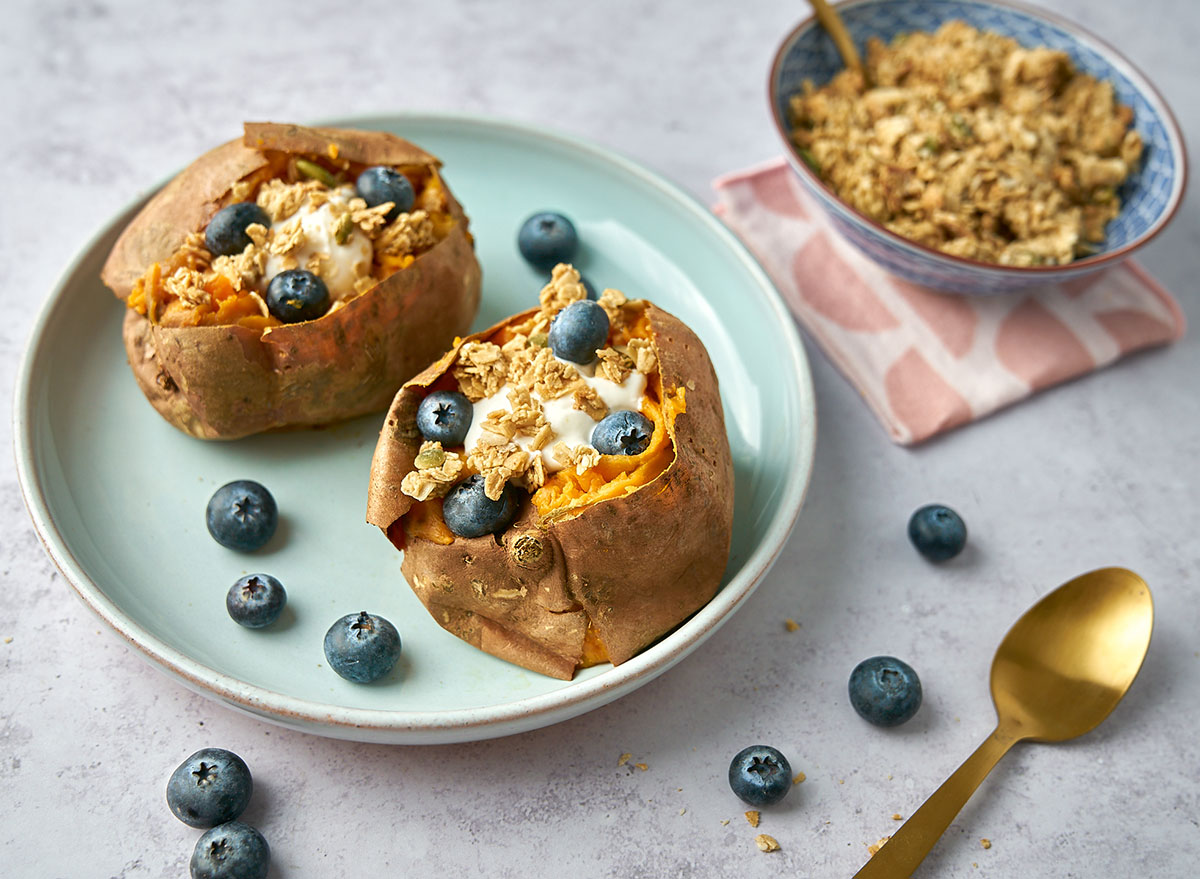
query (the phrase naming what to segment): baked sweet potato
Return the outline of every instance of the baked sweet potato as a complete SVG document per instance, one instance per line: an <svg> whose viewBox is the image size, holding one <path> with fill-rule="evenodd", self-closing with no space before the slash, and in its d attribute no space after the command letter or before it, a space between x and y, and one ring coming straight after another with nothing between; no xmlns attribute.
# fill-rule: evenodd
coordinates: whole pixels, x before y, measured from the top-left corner
<svg viewBox="0 0 1200 879"><path fill-rule="evenodd" d="M163 418L187 433L203 439L231 439L278 428L323 424L385 409L398 387L467 330L478 309L481 276L465 214L441 178L438 159L392 133L247 122L242 139L225 144L200 157L153 197L119 237L102 271L102 279L128 307L122 331L129 361L139 386ZM281 323L264 300L273 273L302 268L329 280L328 311L314 319ZM240 254L216 255L206 249L205 229L221 208L248 201L256 203L273 222L245 228L252 240ZM352 187L358 173L380 165L402 174L414 192L410 209L388 217L386 206L369 206ZM358 248L354 263L330 252L349 242ZM327 211L327 228L309 227L309 216Z"/></svg>
<svg viewBox="0 0 1200 879"><path fill-rule="evenodd" d="M639 455L602 455L591 447L569 447L545 436L529 399L578 392L574 408L589 410L585 383L544 347L546 332L559 310L586 295L575 270L560 265L542 294L542 305L456 343L446 355L407 383L396 395L381 432L372 463L367 516L404 554L401 572L439 625L478 648L519 665L561 679L571 679L578 668L609 661L620 665L666 634L709 601L719 587L730 548L734 479L717 378L702 342L682 321L652 304L607 289L598 301L610 318L610 332L592 367L616 383L639 371L646 380L639 410L653 425L653 435ZM438 390L462 391L474 402L474 420L505 393L511 411L487 414L485 438L450 449L425 440L416 422L422 399ZM480 537L459 537L448 527L439 495L454 491L473 474L481 474L493 499L516 486L518 506L510 525ZM564 469L539 473L541 449L550 450ZM557 380L571 387L545 390Z"/></svg>

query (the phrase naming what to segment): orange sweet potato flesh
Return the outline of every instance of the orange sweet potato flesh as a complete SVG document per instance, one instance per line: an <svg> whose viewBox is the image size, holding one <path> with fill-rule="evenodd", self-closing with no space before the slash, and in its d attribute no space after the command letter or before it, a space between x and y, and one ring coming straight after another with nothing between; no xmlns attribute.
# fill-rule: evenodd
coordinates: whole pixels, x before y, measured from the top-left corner
<svg viewBox="0 0 1200 879"><path fill-rule="evenodd" d="M702 343L689 328L671 314L647 302L644 312L659 364L660 421L668 436L642 455L642 471L615 457L597 467L614 466L615 479L572 492L573 501L565 506L534 494L539 504L527 500L513 524L501 534L448 540L437 509L418 504L400 491L401 480L411 469L422 440L414 420L421 399L448 371L461 343L408 383L396 395L383 426L372 463L367 518L404 551L402 571L411 588L442 627L488 653L553 677L570 680L578 668L608 659L616 665L626 661L669 632L708 602L718 590L729 552L733 510L733 472L716 375ZM529 311L461 342L490 338L531 316ZM619 493L605 490L616 480L626 480Z"/></svg>
<svg viewBox="0 0 1200 879"><path fill-rule="evenodd" d="M446 187L449 213L455 221L446 238L368 291L315 321L265 328L249 318L224 326L162 326L129 308L125 316L123 336L134 378L157 411L168 421L188 434L205 439L231 439L278 428L325 424L386 408L399 386L467 330L479 306L481 273L461 206ZM246 178L267 177L289 157L338 158L355 164L437 169L437 158L391 133L247 122L243 139L222 145L199 158L151 198L118 239L102 271L102 279L122 301L128 299L137 280L155 263L166 262L181 246L189 233L203 230L214 213L230 201L233 184Z"/></svg>

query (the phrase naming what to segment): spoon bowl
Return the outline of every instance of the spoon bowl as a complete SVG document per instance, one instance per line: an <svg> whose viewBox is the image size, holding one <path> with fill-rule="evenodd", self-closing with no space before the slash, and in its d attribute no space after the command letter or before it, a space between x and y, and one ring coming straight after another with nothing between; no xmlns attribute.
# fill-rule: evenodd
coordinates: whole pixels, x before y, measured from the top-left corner
<svg viewBox="0 0 1200 879"><path fill-rule="evenodd" d="M997 728L880 849L853 879L894 879L911 875L999 759L1019 740L1056 742L1084 735L1104 720L1124 695L1140 669L1149 646L1153 623L1153 604L1148 585L1137 574L1122 568L1103 568L1077 577L1042 598L1015 623L996 650L991 672L991 690L998 717Z"/></svg>
<svg viewBox="0 0 1200 879"><path fill-rule="evenodd" d="M1123 568L1105 568L1077 577L1045 596L1016 622L998 647L991 670L991 691L1001 725L1017 738L1049 742L1061 741L1085 734L1104 720L1122 698L1138 672L1148 648L1153 622L1153 604L1149 589L1141 577Z"/></svg>

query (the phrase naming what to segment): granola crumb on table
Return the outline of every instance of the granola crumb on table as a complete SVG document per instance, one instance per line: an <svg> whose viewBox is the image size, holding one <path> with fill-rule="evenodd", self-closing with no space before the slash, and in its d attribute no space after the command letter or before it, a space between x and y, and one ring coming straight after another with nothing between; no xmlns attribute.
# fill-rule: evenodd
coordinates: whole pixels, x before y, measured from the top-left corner
<svg viewBox="0 0 1200 879"><path fill-rule="evenodd" d="M1138 164L1143 149L1140 137L1131 126L1133 110L1116 102L1112 84L1077 71L1065 52L1044 48L1022 48L1014 39L975 29L961 21L949 21L933 33L904 33L886 45L876 37L869 41L866 62L873 88L866 88L861 73L846 69L819 90L809 83L789 101L792 140L807 162L848 204L905 238L959 257L1012 266L1063 265L1095 251L1094 245L1104 240L1104 226L1120 212L1117 189Z"/></svg>
<svg viewBox="0 0 1200 879"><path fill-rule="evenodd" d="M768 853L778 851L782 848L777 840L773 837L767 834L758 834L755 838L756 846L762 851Z"/></svg>

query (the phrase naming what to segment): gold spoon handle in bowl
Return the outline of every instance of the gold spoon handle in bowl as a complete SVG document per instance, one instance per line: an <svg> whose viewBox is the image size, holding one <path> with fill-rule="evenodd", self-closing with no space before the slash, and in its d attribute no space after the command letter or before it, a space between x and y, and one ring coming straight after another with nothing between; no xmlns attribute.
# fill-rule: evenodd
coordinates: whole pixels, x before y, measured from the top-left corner
<svg viewBox="0 0 1200 879"><path fill-rule="evenodd" d="M838 12L825 0L808 0L818 20L831 37L846 67L860 72L866 82L868 74L857 49L847 29Z"/></svg>
<svg viewBox="0 0 1200 879"><path fill-rule="evenodd" d="M998 727L954 773L948 778L855 875L852 879L907 879L924 859L978 787L996 764L1019 739Z"/></svg>

